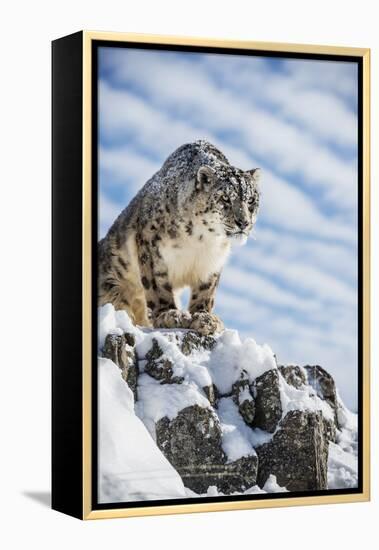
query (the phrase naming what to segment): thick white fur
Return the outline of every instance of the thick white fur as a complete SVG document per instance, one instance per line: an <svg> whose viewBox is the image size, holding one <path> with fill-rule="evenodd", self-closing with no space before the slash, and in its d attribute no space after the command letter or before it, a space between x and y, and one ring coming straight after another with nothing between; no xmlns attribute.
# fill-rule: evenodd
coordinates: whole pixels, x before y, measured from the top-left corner
<svg viewBox="0 0 379 550"><path fill-rule="evenodd" d="M160 247L160 252L168 267L169 280L173 288L180 288L195 285L202 281L207 281L212 273L218 273L224 264L230 251L230 242L225 236L219 235L216 232L210 233L201 226L195 226L192 236L185 235L178 241L172 244L169 240L165 240ZM202 234L202 240L198 239Z"/></svg>

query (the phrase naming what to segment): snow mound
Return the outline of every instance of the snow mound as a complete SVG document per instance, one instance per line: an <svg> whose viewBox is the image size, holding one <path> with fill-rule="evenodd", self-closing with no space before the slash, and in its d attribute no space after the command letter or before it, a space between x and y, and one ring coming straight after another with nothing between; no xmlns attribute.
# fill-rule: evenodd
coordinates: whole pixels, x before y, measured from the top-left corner
<svg viewBox="0 0 379 550"><path fill-rule="evenodd" d="M141 420L135 415L133 394L126 383L121 378L119 369L111 360L99 358L98 366L99 402L99 496L99 503L170 498L182 498L186 495L183 483L179 475L160 451L155 444Z"/></svg>
<svg viewBox="0 0 379 550"><path fill-rule="evenodd" d="M330 442L329 447L328 470L328 487L331 489L344 489L358 486L358 438L357 415L348 410L342 401L338 396L339 401L338 418L340 429L337 433L337 438L336 443Z"/></svg>

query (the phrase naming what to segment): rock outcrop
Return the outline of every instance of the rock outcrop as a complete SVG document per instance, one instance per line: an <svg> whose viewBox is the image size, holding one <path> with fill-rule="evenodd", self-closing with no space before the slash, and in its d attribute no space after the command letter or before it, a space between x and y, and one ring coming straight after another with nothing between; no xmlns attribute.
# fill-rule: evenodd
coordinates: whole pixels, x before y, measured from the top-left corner
<svg viewBox="0 0 379 550"><path fill-rule="evenodd" d="M133 392L136 399L137 399L138 364L135 351L135 339L133 335L129 333L125 333L121 335L111 334L107 334L102 351L102 355L103 357L111 360L120 368L122 376Z"/></svg>
<svg viewBox="0 0 379 550"><path fill-rule="evenodd" d="M270 442L257 447L259 462L258 484L262 487L270 474L275 474L279 485L286 487L290 491L313 491L327 488L328 440L324 430L322 414L320 410L316 412L292 410L279 422L278 429Z"/></svg>
<svg viewBox="0 0 379 550"><path fill-rule="evenodd" d="M299 492L328 489L328 455L330 444L337 448L338 440L344 428L340 423L348 412L339 399L332 376L319 366L277 365L275 356L267 346L258 346L251 338L242 342L236 332L227 330L218 337L203 337L192 331L144 331L133 326L123 318L123 322L105 337L100 353L119 367L122 377L134 393L136 414L150 433L157 447L182 479L184 486L197 494L205 494L210 487L215 487L220 494L249 493L257 484L261 488L269 486L274 475L280 487Z"/></svg>
<svg viewBox="0 0 379 550"><path fill-rule="evenodd" d="M272 369L259 376L253 383L253 394L255 398L256 411L253 423L253 426L260 429L271 433L275 432L283 413L281 401L280 386L280 373L278 369Z"/></svg>
<svg viewBox="0 0 379 550"><path fill-rule="evenodd" d="M181 476L185 486L199 494L205 493L210 486L216 486L218 490L226 494L244 491L256 484L258 460L256 454L229 462L225 453L222 448L222 434L218 417L209 409L194 405L180 411L177 416L171 421L166 417L160 419L156 425L156 440L159 448Z"/></svg>

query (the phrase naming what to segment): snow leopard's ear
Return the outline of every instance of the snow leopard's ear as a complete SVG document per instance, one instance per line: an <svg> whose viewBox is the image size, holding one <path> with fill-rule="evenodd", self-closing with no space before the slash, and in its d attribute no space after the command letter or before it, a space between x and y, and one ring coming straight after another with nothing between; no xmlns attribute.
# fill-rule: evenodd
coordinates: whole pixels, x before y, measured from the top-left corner
<svg viewBox="0 0 379 550"><path fill-rule="evenodd" d="M197 172L196 181L196 190L209 190L214 181L215 177L215 173L213 169L209 166L201 166Z"/></svg>
<svg viewBox="0 0 379 550"><path fill-rule="evenodd" d="M246 171L246 172L255 183L257 183L260 181L261 177L261 170L260 168L256 168L251 170Z"/></svg>

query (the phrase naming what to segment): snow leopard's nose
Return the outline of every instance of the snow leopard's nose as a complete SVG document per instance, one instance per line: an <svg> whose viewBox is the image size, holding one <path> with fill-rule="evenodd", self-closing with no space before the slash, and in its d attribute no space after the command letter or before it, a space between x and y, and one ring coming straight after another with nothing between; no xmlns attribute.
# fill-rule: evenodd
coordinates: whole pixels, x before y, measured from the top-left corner
<svg viewBox="0 0 379 550"><path fill-rule="evenodd" d="M240 200L235 200L233 204L233 211L235 223L242 232L249 226L249 220L250 214L246 205Z"/></svg>
<svg viewBox="0 0 379 550"><path fill-rule="evenodd" d="M236 220L236 222L237 225L242 231L248 227L249 223L248 221L243 219Z"/></svg>

